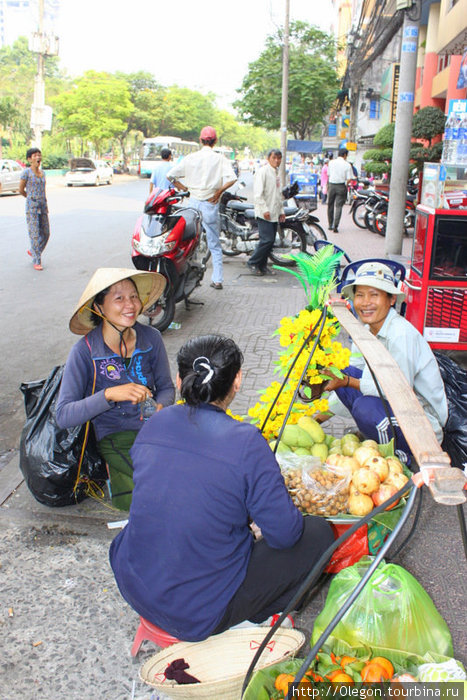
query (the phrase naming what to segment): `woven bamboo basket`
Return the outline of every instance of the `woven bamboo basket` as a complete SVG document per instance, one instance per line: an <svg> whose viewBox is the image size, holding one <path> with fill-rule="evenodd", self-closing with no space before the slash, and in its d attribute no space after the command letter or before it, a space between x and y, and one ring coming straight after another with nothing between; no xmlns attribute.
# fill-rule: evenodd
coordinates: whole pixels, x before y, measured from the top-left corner
<svg viewBox="0 0 467 700"><path fill-rule="evenodd" d="M226 631L197 643L181 642L173 645L159 652L144 663L140 670L140 676L142 680L171 698L176 698L203 700L240 700L243 681L249 666L261 642L269 631L271 627L257 627ZM267 645L256 665L255 670L267 667L298 653L305 641L305 635L298 630L279 628ZM190 665L186 672L197 678L201 682L196 684L179 685L174 681L165 679L165 668L175 660L182 658Z"/></svg>

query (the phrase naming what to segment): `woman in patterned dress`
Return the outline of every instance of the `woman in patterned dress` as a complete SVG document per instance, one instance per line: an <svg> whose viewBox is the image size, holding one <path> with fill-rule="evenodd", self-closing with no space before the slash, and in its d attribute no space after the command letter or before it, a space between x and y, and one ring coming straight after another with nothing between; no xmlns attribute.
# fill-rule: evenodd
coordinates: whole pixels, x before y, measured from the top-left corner
<svg viewBox="0 0 467 700"><path fill-rule="evenodd" d="M33 266L35 270L43 270L41 263L41 255L48 241L50 233L49 229L48 208L45 189L46 184L45 173L40 169L42 156L40 148L34 147L27 150L26 156L30 166L23 171L20 182L20 192L26 199L26 219L30 241L30 248L27 252L33 258Z"/></svg>

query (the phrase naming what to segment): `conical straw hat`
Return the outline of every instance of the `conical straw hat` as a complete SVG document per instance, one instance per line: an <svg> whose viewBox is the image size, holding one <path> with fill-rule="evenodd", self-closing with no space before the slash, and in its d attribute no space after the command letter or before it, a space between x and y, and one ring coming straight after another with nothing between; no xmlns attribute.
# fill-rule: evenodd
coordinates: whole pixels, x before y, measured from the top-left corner
<svg viewBox="0 0 467 700"><path fill-rule="evenodd" d="M69 324L70 329L74 334L84 335L95 327L92 321L92 314L90 310L95 297L101 291L122 280L130 278L135 284L142 304L142 312L150 307L160 297L165 287L166 281L163 275L156 272L136 272L132 269L120 268L99 268L95 272L86 287L74 311Z"/></svg>

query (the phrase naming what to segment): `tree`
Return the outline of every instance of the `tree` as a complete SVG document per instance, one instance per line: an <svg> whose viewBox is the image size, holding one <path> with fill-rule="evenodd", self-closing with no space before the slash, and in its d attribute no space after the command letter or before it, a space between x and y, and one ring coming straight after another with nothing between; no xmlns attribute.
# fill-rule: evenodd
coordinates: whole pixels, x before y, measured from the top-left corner
<svg viewBox="0 0 467 700"><path fill-rule="evenodd" d="M91 142L99 156L105 142L124 132L134 109L130 99L130 92L127 82L123 79L107 73L98 73L94 71L88 71L76 83L73 89L55 98L55 104L58 110L57 119L61 126L65 135L72 137L77 136L81 138L83 142L82 150L86 150L86 142Z"/></svg>
<svg viewBox="0 0 467 700"><path fill-rule="evenodd" d="M214 123L216 111L214 104L214 94L203 95L196 91L171 85L166 91L163 98L163 110L159 125L158 134L177 136L189 140L198 141L200 132L203 126Z"/></svg>
<svg viewBox="0 0 467 700"><path fill-rule="evenodd" d="M8 135L10 146L12 141L12 131L14 127L18 126L20 114L14 99L8 96L4 97L0 97L0 125L2 128L0 131L0 158L2 158L2 135L1 131L5 130Z"/></svg>
<svg viewBox="0 0 467 700"><path fill-rule="evenodd" d="M14 128L15 132L19 132L25 142L30 139L31 131L30 126L31 106L33 102L34 90L34 81L37 71L37 56L28 49L28 40L24 37L20 37L11 46L7 46L0 49L0 93L3 97L12 100L18 113ZM45 92L47 101L55 95L69 88L69 79L66 74L60 71L58 57L46 57L44 65L45 79Z"/></svg>
<svg viewBox="0 0 467 700"><path fill-rule="evenodd" d="M309 138L316 125L321 125L339 89L339 82L336 71L336 47L334 38L309 24L297 21L291 23L289 59L288 126L296 138L303 139ZM245 77L239 92L242 96L234 105L244 121L273 130L280 128L281 100L283 32L281 28L275 35L269 36L266 40L266 47L257 60L249 64L249 72Z"/></svg>
<svg viewBox="0 0 467 700"><path fill-rule="evenodd" d="M422 143L412 142L411 158L415 163L418 170L422 171L424 162L439 162L441 158L443 144L439 137L443 134L445 127L446 117L443 111L436 107L429 106L419 110L413 117L412 136L416 139L422 140ZM437 142L433 143L433 139L438 138Z"/></svg>
<svg viewBox="0 0 467 700"><path fill-rule="evenodd" d="M363 158L365 165L365 170L368 174L372 173L379 176L385 173L389 173L391 168L392 153L394 138L395 123L391 123L384 126L377 132L373 140L374 145L378 148L368 150L364 153Z"/></svg>

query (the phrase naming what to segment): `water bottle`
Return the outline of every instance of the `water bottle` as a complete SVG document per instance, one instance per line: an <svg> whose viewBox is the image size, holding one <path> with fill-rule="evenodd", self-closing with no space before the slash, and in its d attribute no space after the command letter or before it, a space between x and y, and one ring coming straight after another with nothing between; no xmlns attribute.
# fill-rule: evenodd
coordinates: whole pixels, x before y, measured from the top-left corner
<svg viewBox="0 0 467 700"><path fill-rule="evenodd" d="M145 401L140 403L140 420L146 422L157 410L157 404L152 397L148 397Z"/></svg>

